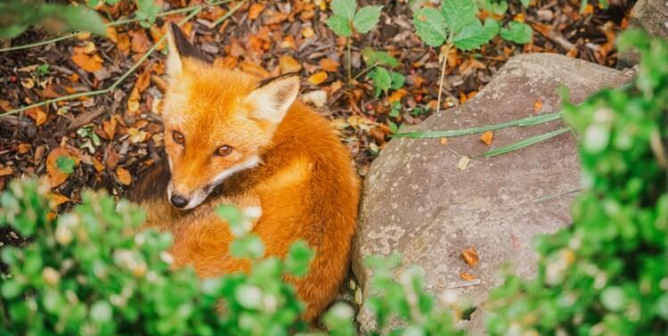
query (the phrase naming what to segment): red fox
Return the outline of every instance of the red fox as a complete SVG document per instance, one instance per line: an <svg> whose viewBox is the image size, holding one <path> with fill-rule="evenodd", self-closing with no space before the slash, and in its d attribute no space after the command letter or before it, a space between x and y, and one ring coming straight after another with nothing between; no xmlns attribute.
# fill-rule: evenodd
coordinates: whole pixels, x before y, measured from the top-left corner
<svg viewBox="0 0 668 336"><path fill-rule="evenodd" d="M200 277L213 277L232 272L249 272L250 262L228 256L228 245L233 238L225 222L217 217L214 210L219 204L232 203L242 208L252 207L260 215L252 229L264 242L266 255L284 257L292 243L298 240L305 240L316 253L306 277L288 280L294 284L298 297L307 305L303 319L312 323L335 297L348 269L351 245L357 218L360 183L347 150L324 118L296 99L300 89L300 79L294 75L285 75L264 81L240 71L214 66L207 62L176 25L172 25L169 39L169 54L166 64L166 72L169 77L163 112L165 148L169 164L159 165L139 181L129 195L131 199L142 203L148 214L147 226L172 232L175 241L171 249L175 267L193 266Z"/></svg>

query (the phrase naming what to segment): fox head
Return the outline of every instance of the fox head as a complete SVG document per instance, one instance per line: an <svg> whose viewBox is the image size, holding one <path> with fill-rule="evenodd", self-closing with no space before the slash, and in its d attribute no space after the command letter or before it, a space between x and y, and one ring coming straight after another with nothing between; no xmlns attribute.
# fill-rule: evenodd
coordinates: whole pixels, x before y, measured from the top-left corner
<svg viewBox="0 0 668 336"><path fill-rule="evenodd" d="M184 34L176 25L172 24L168 38L169 54L166 64L166 71L169 77L163 114L165 147L169 160L171 175L167 196L172 205L183 210L191 209L202 203L214 189L229 177L238 172L255 167L261 163L260 154L271 143L274 133L298 95L300 85L298 77L288 75L262 81L251 75L238 71L214 66L205 61L196 48L188 42Z"/></svg>

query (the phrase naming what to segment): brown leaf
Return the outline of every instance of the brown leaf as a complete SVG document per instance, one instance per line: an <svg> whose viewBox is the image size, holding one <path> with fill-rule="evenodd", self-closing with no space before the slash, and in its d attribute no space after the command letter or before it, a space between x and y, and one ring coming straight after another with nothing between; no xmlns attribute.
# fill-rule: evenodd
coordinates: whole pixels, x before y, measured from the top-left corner
<svg viewBox="0 0 668 336"><path fill-rule="evenodd" d="M465 280L466 281L472 281L477 279L475 275L469 273L463 272L461 272L460 275L461 279Z"/></svg>
<svg viewBox="0 0 668 336"><path fill-rule="evenodd" d="M323 83L328 78L328 74L325 72L323 70L312 75L308 78L308 80L311 84L316 85Z"/></svg>
<svg viewBox="0 0 668 336"><path fill-rule="evenodd" d="M127 104L128 112L132 113L130 114L134 114L139 110L140 104L140 99L141 97L138 89L136 87L134 88L133 88L129 96Z"/></svg>
<svg viewBox="0 0 668 336"><path fill-rule="evenodd" d="M300 71L302 69L302 65L296 60L293 57L285 55L287 56L281 56L279 59L279 65L281 74L296 72Z"/></svg>
<svg viewBox="0 0 668 336"><path fill-rule="evenodd" d="M130 39L128 35L124 33L118 35L116 44L118 48L123 54L127 56L129 53L131 44Z"/></svg>
<svg viewBox="0 0 668 336"><path fill-rule="evenodd" d="M146 34L143 29L132 31L131 49L133 52L143 54L150 48L150 42Z"/></svg>
<svg viewBox="0 0 668 336"><path fill-rule="evenodd" d="M35 121L36 125L36 126L40 126L46 122L47 120L47 113L42 109L38 107L36 107L30 109L26 111L26 113L29 117Z"/></svg>
<svg viewBox="0 0 668 336"><path fill-rule="evenodd" d="M142 92L147 89L150 83L151 76L150 71L146 71L139 75L138 76L134 87L138 89L139 93L143 93Z"/></svg>
<svg viewBox="0 0 668 336"><path fill-rule="evenodd" d="M79 158L75 156L67 150L60 147L57 147L51 151L47 157L46 167L49 180L51 188L55 188L64 182L68 179L69 175L63 172L58 168L57 163L58 158L62 156L67 157L75 161L75 166L79 164Z"/></svg>
<svg viewBox="0 0 668 336"><path fill-rule="evenodd" d="M539 99L534 102L534 110L537 114L542 108L543 104L541 100Z"/></svg>
<svg viewBox="0 0 668 336"><path fill-rule="evenodd" d="M265 8L266 7L262 4L254 3L250 8L248 12L248 18L252 20L257 19Z"/></svg>
<svg viewBox="0 0 668 336"><path fill-rule="evenodd" d="M0 177L10 175L14 174L13 173L13 171L11 167L10 166L6 166L4 167L0 167Z"/></svg>
<svg viewBox="0 0 668 336"><path fill-rule="evenodd" d="M103 123L103 127L104 133L106 136L108 141L114 139L115 133L116 132L117 120L113 117L109 119L111 120L105 121Z"/></svg>
<svg viewBox="0 0 668 336"><path fill-rule="evenodd" d="M479 259L478 254L474 246L463 250L461 255L465 261L469 266L474 267L479 263Z"/></svg>
<svg viewBox="0 0 668 336"><path fill-rule="evenodd" d="M488 146L492 144L493 138L494 135L492 131L486 131L481 135L480 140Z"/></svg>
<svg viewBox="0 0 668 336"><path fill-rule="evenodd" d="M71 59L73 62L84 70L90 73L96 72L102 68L103 60L97 55L90 56L85 54L77 54L71 57Z"/></svg>
<svg viewBox="0 0 668 336"><path fill-rule="evenodd" d="M330 72L338 72L340 64L340 63L332 59L329 58L325 58L320 60L320 65L323 71Z"/></svg>
<svg viewBox="0 0 668 336"><path fill-rule="evenodd" d="M6 112L7 111L9 111L13 109L10 102L6 100L1 100L0 98L0 109L1 109Z"/></svg>
<svg viewBox="0 0 668 336"><path fill-rule="evenodd" d="M47 197L53 202L55 206L58 206L63 204L69 201L71 201L69 198L61 194L52 192L48 194L47 193Z"/></svg>
<svg viewBox="0 0 668 336"><path fill-rule="evenodd" d="M119 166L116 170L116 175L118 182L122 184L127 186L131 184L132 180L131 176L129 172L129 171Z"/></svg>

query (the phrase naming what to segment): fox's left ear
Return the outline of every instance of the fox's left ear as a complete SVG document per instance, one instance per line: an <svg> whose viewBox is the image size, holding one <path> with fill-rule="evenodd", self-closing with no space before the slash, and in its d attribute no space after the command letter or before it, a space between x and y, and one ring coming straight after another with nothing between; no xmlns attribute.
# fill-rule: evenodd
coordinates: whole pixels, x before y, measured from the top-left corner
<svg viewBox="0 0 668 336"><path fill-rule="evenodd" d="M194 46L190 43L183 32L175 23L171 23L168 36L168 46L169 52L166 64L166 71L169 76L173 78L177 77L182 73L185 59L188 58L192 58L206 62L207 60L205 56Z"/></svg>
<svg viewBox="0 0 668 336"><path fill-rule="evenodd" d="M300 81L298 75L294 74L287 74L272 79L261 82L258 88L251 92L244 102L249 105L253 106L252 116L258 119L265 120L275 124L280 123L298 95L300 88Z"/></svg>

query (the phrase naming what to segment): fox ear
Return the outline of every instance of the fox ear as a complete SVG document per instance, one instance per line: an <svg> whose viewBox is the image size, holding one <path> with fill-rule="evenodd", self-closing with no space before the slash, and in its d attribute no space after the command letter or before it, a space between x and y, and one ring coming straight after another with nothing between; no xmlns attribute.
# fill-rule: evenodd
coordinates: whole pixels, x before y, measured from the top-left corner
<svg viewBox="0 0 668 336"><path fill-rule="evenodd" d="M168 76L177 77L183 72L183 62L184 58L189 57L207 61L205 57L190 43L183 32L175 23L171 23L168 36L168 46L169 52L166 64Z"/></svg>
<svg viewBox="0 0 668 336"><path fill-rule="evenodd" d="M300 81L298 75L291 73L260 82L259 86L245 99L245 103L251 105L254 109L252 115L257 118L276 124L280 123L298 95L300 88Z"/></svg>

